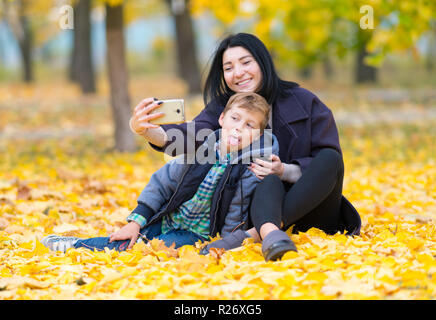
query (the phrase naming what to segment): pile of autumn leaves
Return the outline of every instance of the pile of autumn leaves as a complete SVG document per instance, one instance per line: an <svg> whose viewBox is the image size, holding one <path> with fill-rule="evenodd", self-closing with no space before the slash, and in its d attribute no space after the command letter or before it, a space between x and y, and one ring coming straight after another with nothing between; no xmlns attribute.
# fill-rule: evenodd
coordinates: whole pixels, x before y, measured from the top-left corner
<svg viewBox="0 0 436 320"><path fill-rule="evenodd" d="M162 242L155 240L148 244L138 243L130 250L123 252L109 251L95 252L85 249L71 249L64 253L48 251L38 240L51 233L86 237L105 236L125 223L124 219L135 205L137 196L150 177L164 162L163 157L147 147L133 154L120 154L109 151L110 135L102 129L94 136L49 138L33 141L22 139L0 139L0 299L434 299L436 295L436 231L435 227L436 197L436 175L435 152L432 146L435 125L431 121L405 126L401 124L360 129L340 128L346 169L343 194L355 205L362 217L362 231L360 236L328 235L317 229L291 235L299 253L289 252L278 262L264 262L260 244L247 241L244 246L232 251L215 250L208 256L198 255L199 244L178 249L165 247ZM6 110L12 118L16 109Z"/></svg>

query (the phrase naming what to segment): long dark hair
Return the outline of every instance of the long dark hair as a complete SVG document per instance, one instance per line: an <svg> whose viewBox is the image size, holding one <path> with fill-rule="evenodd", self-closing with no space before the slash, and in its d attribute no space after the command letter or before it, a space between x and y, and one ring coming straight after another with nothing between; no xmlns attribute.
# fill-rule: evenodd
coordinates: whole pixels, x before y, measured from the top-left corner
<svg viewBox="0 0 436 320"><path fill-rule="evenodd" d="M220 43L214 54L208 75L206 79L203 95L205 105L214 100L221 105L225 105L229 98L234 92L229 88L225 82L223 72L222 60L224 52L229 48L239 46L244 48L249 51L258 64L262 73L262 87L256 92L265 98L269 104L273 104L278 97L283 95L285 90L288 88L298 87L297 83L280 79L276 72L272 58L268 50L260 39L254 35L246 33L239 33L234 35L230 35L223 39Z"/></svg>

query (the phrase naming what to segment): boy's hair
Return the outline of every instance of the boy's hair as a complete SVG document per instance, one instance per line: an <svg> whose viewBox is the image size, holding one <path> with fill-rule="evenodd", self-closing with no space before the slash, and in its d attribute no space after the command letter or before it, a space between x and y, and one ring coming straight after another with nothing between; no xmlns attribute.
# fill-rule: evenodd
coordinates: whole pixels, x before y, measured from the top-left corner
<svg viewBox="0 0 436 320"><path fill-rule="evenodd" d="M259 112L263 115L263 119L260 125L260 128L262 132L266 127L268 123L270 108L269 104L267 102L263 97L255 93L250 92L246 93L237 93L231 96L226 105L223 111L224 114L233 107L237 107L245 109L249 111L254 111Z"/></svg>

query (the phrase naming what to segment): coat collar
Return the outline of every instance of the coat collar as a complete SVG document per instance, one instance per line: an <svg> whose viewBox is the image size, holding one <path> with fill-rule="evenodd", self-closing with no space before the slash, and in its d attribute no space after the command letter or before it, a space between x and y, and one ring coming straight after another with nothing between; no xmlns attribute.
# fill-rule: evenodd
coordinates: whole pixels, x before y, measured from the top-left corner
<svg viewBox="0 0 436 320"><path fill-rule="evenodd" d="M292 90L287 91L289 94L285 97L279 97L275 103L273 107L273 116L278 116L282 119L284 123L290 123L302 120L309 118L309 114L304 108ZM276 114L279 113L279 115Z"/></svg>
<svg viewBox="0 0 436 320"><path fill-rule="evenodd" d="M199 148L200 154L204 154L207 156L201 161L207 160L208 163L215 163L217 160L221 163L229 162L231 164L238 164L236 163L248 164L256 158L268 158L272 154L279 155L279 144L276 136L269 130L265 130L259 138L251 144L243 149L242 149L237 152L233 152L226 155L219 155L219 144L221 136L221 128L208 135L203 143Z"/></svg>

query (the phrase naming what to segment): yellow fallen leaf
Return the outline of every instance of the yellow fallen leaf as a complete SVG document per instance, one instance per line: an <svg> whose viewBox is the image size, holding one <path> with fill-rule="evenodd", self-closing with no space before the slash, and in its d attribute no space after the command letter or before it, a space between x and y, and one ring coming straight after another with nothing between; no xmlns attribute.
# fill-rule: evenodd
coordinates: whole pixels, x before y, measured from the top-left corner
<svg viewBox="0 0 436 320"><path fill-rule="evenodd" d="M56 234L57 234L61 235L65 233L74 232L80 230L78 229L80 228L75 225L67 223L63 223L62 225L57 226L53 228L53 232Z"/></svg>
<svg viewBox="0 0 436 320"><path fill-rule="evenodd" d="M9 290L20 287L27 287L31 289L42 289L46 288L50 286L50 283L37 280L29 277L13 276L14 277L0 279L0 288L3 288L3 290Z"/></svg>

